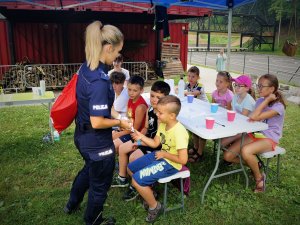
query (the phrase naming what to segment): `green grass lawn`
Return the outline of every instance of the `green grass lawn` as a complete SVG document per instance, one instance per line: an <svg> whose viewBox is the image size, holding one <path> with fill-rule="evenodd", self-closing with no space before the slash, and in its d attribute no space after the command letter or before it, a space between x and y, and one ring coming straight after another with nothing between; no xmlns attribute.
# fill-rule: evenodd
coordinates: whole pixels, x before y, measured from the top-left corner
<svg viewBox="0 0 300 225"><path fill-rule="evenodd" d="M48 132L48 113L45 107L37 106L0 108L0 225L13 225L17 224L28 225L78 225L83 224L83 216L86 203L86 197L82 205L82 209L73 215L65 215L62 210L67 200L72 182L78 171L83 166L83 160L73 144L73 126L63 133L60 141L53 144L42 143L42 136ZM242 174L232 175L213 181L207 192L204 205L200 205L200 194L214 165L214 159L211 140L209 141L205 152L205 161L187 166L191 169L191 195L185 199L185 210L182 214L179 210L168 213L165 217L162 216L156 224L166 225L171 224L258 224L296 224L300 217L300 174L299 170L300 146L299 136L300 130L300 107L290 104L287 109L283 138L280 145L288 151L281 161L281 182L277 185L271 182L267 186L267 192L262 194L254 194L251 190L255 183L250 176L250 188L244 189L244 178ZM146 224L144 220L146 213L142 208L138 200L126 203L121 199L124 189L111 189L105 207L105 215L114 215L120 225L127 224ZM162 194L162 186L157 186L158 192ZM178 196L179 192L173 188L173 193ZM176 200L174 196L170 201Z"/></svg>

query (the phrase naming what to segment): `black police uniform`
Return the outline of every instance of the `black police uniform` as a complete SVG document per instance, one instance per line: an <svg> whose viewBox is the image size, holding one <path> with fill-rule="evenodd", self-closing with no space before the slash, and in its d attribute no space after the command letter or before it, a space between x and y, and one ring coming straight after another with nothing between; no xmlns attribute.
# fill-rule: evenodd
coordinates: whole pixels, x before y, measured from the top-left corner
<svg viewBox="0 0 300 225"><path fill-rule="evenodd" d="M74 142L85 162L84 167L79 172L74 181L72 187L69 200L67 204L68 209L73 210L78 208L83 199L85 192L89 189L87 206L84 217L86 225L99 224L103 221L102 215L104 203L107 197L107 193L111 184L112 180L115 163L115 150L112 138L112 128L102 129L93 129L90 122L90 116L101 116L107 118L111 118L111 110L114 99L114 92L108 75L106 65L100 64L96 70L91 71L85 62L80 69L76 88L77 106L78 110L76 118L76 128L74 138Z"/></svg>

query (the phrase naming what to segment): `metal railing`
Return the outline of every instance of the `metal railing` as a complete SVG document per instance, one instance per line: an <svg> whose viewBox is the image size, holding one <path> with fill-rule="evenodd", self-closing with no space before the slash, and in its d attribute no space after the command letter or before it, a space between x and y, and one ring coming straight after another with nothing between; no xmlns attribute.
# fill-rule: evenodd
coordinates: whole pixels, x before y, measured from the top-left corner
<svg viewBox="0 0 300 225"><path fill-rule="evenodd" d="M65 86L70 80L75 72L80 68L81 63L73 63L71 64L40 64L26 65L24 68L24 77L26 88L30 88L39 86L39 81L41 80L45 80L46 86L46 88L61 88Z"/></svg>
<svg viewBox="0 0 300 225"><path fill-rule="evenodd" d="M0 85L3 89L5 91L13 91L17 92L19 91L23 91L27 88L25 87L24 72L24 65L0 65Z"/></svg>
<svg viewBox="0 0 300 225"><path fill-rule="evenodd" d="M81 65L81 63L74 63L70 64L41 64L19 65L0 65L0 85L4 91L8 92L13 91L24 91L28 88L37 87L40 85L39 82L41 80L45 80L46 88L63 88L69 81L72 77L75 72L77 72ZM141 76L146 82L148 79L148 66L146 62L124 62L122 66L129 71L131 76L136 75Z"/></svg>
<svg viewBox="0 0 300 225"><path fill-rule="evenodd" d="M237 52L231 53L230 60L230 71L237 73L250 75L253 77L258 77L264 74L269 73L273 74L277 76L280 82L296 86L300 86L300 61L298 58L294 58L282 56L269 55L263 54L258 54L246 52ZM188 52L188 63L192 65L202 65L213 68L216 68L216 62L217 52L202 52Z"/></svg>
<svg viewBox="0 0 300 225"><path fill-rule="evenodd" d="M122 67L128 70L129 70L130 76L132 76L136 75L141 76L146 82L148 79L148 75L147 70L148 72L148 66L146 62L123 62Z"/></svg>

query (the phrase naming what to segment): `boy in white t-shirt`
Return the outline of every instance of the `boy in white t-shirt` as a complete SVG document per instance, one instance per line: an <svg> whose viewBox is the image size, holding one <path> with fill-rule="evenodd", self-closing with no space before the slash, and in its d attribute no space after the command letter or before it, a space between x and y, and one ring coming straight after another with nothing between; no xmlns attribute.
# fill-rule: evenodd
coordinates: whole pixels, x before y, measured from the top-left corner
<svg viewBox="0 0 300 225"><path fill-rule="evenodd" d="M113 64L114 68L108 72L108 75L111 76L112 72L122 72L125 76L125 81L124 86L126 87L128 82L130 78L130 76L129 71L123 68L122 69L123 58L121 54L119 54L119 56L114 60Z"/></svg>
<svg viewBox="0 0 300 225"><path fill-rule="evenodd" d="M127 103L129 99L129 97L127 87L124 87L125 77L125 75L121 72L112 72L110 76L110 79L115 93L115 97L113 106L116 112L118 112L121 116L125 117L127 114Z"/></svg>

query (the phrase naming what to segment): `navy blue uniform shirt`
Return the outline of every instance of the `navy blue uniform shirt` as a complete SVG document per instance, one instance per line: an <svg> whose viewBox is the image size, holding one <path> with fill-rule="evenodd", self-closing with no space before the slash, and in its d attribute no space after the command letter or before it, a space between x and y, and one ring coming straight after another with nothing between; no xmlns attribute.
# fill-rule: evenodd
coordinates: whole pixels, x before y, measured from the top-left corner
<svg viewBox="0 0 300 225"><path fill-rule="evenodd" d="M111 118L111 109L113 104L114 98L114 91L108 75L107 74L107 65L100 63L97 69L91 71L86 62L80 68L76 89L77 105L78 111L76 117L76 125L90 124L90 116L101 116L105 118ZM98 129L87 137L88 139L84 145L87 149L85 150L91 151L111 146L112 142L112 128L107 128L105 129ZM95 139L91 137L93 135Z"/></svg>

